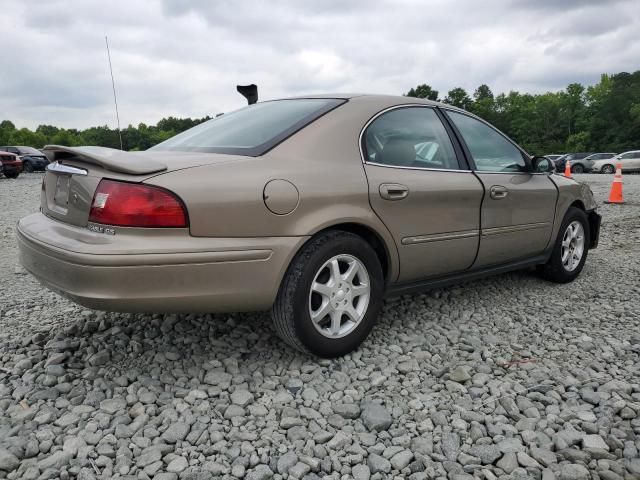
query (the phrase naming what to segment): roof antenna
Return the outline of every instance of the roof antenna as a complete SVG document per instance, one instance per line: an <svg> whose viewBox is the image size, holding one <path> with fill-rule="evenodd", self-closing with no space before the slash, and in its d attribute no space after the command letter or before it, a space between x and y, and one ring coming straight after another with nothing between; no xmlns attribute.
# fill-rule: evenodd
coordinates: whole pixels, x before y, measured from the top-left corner
<svg viewBox="0 0 640 480"><path fill-rule="evenodd" d="M110 54L108 40L107 36L105 34L105 40L108 57L109 66L112 84L113 93L117 122L117 126L120 144L120 149L123 150L123 144L120 126L120 122L119 117L117 101L115 85Z"/></svg>
<svg viewBox="0 0 640 480"><path fill-rule="evenodd" d="M254 83L249 85L237 85L237 91L244 96L247 100L249 105L254 104L258 101L258 92L257 87Z"/></svg>

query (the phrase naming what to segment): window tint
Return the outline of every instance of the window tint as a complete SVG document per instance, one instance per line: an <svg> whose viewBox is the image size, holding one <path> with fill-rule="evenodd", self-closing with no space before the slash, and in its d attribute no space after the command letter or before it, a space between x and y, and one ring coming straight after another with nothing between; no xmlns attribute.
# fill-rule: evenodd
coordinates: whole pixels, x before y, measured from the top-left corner
<svg viewBox="0 0 640 480"><path fill-rule="evenodd" d="M624 154L619 158L623 159L627 159L634 158L634 153L632 152Z"/></svg>
<svg viewBox="0 0 640 480"><path fill-rule="evenodd" d="M215 118L179 134L151 148L151 150L192 151L246 155L260 155L321 115L343 103L343 100L333 99L292 99L272 101L254 104L233 112Z"/></svg>
<svg viewBox="0 0 640 480"><path fill-rule="evenodd" d="M364 143L365 157L367 161L388 166L441 169L459 169L459 165L450 139L440 119L432 108L420 107L405 107L391 110L379 116L368 126L364 136Z"/></svg>
<svg viewBox="0 0 640 480"><path fill-rule="evenodd" d="M478 171L503 172L513 172L526 171L526 163L520 150L494 129L471 117L454 112L446 112L460 132L470 151Z"/></svg>

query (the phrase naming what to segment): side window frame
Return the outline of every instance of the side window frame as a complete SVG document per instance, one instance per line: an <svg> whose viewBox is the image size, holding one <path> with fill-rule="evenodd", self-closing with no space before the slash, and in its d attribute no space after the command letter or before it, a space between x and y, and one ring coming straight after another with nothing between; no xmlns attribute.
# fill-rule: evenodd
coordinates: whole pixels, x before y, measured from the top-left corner
<svg viewBox="0 0 640 480"><path fill-rule="evenodd" d="M382 110L373 115L364 125L360 132L359 141L359 146L362 163L372 165L388 168L418 170L425 171L462 172L468 173L472 171L472 167L469 164L457 136L448 121L440 110L435 106L420 104L403 104L392 106ZM440 121L445 131L453 149L456 159L458 165L458 169L448 169L432 168L412 166L401 166L387 165L369 161L366 145L366 132L370 125L377 119L387 113L395 110L409 108L422 108L431 109Z"/></svg>
<svg viewBox="0 0 640 480"><path fill-rule="evenodd" d="M443 116L457 137L461 145L468 164L474 172L509 175L520 174L538 174L543 175L546 173L539 173L534 171L531 161L532 157L523 149L505 134L495 127L486 121L480 118L463 111L456 110L445 107L439 107L443 112ZM458 113L478 121L491 129L505 139L520 152L526 167L526 172L494 172L478 170L472 155L460 131L448 114L448 112Z"/></svg>

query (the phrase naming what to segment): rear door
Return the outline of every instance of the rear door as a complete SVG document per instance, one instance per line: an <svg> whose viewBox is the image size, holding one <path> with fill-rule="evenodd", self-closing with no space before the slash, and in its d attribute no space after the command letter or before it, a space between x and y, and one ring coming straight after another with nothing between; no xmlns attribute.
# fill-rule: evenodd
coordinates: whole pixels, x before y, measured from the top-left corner
<svg viewBox="0 0 640 480"><path fill-rule="evenodd" d="M487 124L475 118L456 111L447 110L447 114L463 140L467 153L473 161L475 174L483 183L485 191L481 210L481 232L479 252L474 267L480 267L499 264L536 255L543 252L551 239L557 196L557 188L547 174L532 173L526 157L522 151L502 134Z"/></svg>
<svg viewBox="0 0 640 480"><path fill-rule="evenodd" d="M465 270L473 264L478 249L480 208L483 192L482 184L465 165L460 148L434 108L414 105L395 107L383 112L370 121L362 135L361 143L369 187L370 205L392 233L399 251L400 263L399 281L404 282Z"/></svg>

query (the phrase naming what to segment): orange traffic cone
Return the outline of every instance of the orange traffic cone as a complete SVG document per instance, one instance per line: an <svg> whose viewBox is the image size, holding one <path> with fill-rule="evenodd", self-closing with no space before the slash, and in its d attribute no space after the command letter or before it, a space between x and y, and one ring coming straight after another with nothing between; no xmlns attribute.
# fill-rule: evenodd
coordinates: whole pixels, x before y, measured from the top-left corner
<svg viewBox="0 0 640 480"><path fill-rule="evenodd" d="M571 171L571 164L570 160L567 160L565 164L565 169L564 176L567 178L572 178Z"/></svg>
<svg viewBox="0 0 640 480"><path fill-rule="evenodd" d="M605 203L614 204L624 204L623 194L622 173L621 167L621 163L619 161L616 166L616 171L613 182L611 188L609 198Z"/></svg>

